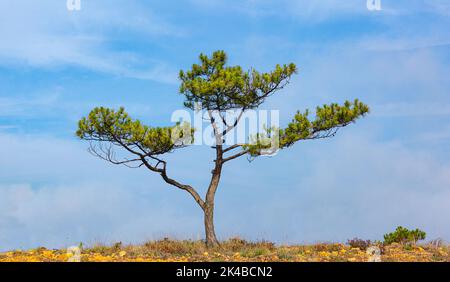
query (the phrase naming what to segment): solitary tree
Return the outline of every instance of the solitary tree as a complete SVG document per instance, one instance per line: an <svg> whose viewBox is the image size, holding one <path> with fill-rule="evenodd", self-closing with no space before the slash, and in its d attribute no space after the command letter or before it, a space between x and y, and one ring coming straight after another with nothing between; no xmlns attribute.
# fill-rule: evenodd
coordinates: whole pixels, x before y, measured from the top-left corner
<svg viewBox="0 0 450 282"><path fill-rule="evenodd" d="M90 141L90 151L97 156L112 163L145 168L160 175L165 182L189 193L204 212L204 223L207 246L218 245L213 223L214 201L224 164L245 155L257 157L274 144L266 141L277 139L277 145L279 149L287 148L301 140L326 138L334 136L339 128L346 126L368 113L368 106L357 100L353 102L346 101L343 105L333 104L316 107L315 117L310 119L308 109L304 112L297 112L286 128L268 128L263 132L257 134L252 143L224 145L224 137L237 126L244 112L258 108L267 98L283 88L289 83L291 76L297 72L295 64L277 65L272 72L262 73L252 69L246 73L240 66L226 66L227 58L225 51L215 51L210 58L202 53L199 57L201 64L194 64L189 72L180 71L179 77L181 81L180 92L185 98L184 106L195 111L196 103L201 103L204 109L208 112L216 143L212 147L215 151L214 167L208 188L204 198L191 186L177 181L168 175L167 162L163 159L163 155L191 144L194 129L188 124L180 123L167 127L153 127L142 124L139 120L134 120L121 108L117 110L100 107L94 109L79 121L77 135L81 139ZM230 123L224 116L229 109L239 112ZM129 156L122 158L117 157L114 148L119 148Z"/></svg>

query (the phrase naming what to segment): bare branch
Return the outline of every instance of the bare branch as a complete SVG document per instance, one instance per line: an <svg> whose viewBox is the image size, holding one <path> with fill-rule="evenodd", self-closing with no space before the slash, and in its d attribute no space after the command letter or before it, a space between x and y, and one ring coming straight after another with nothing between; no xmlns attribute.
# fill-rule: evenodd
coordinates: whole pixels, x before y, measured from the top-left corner
<svg viewBox="0 0 450 282"><path fill-rule="evenodd" d="M151 156L151 158L157 160L158 164L155 166L153 166L144 158L141 159L145 166L149 169L156 172L160 173L161 176L165 182L182 190L184 190L190 194L203 210L205 207L205 203L197 192L192 186L184 184L182 184L173 179L169 177L168 176L166 170L166 162L155 157ZM157 168L157 167L159 163L163 163L163 168Z"/></svg>
<svg viewBox="0 0 450 282"><path fill-rule="evenodd" d="M224 163L228 161L232 160L247 154L248 152L249 154L249 150L244 150L240 152L227 158L225 158L221 161Z"/></svg>
<svg viewBox="0 0 450 282"><path fill-rule="evenodd" d="M193 187L189 185L182 184L171 178L167 176L166 167L166 161L165 161L154 156L153 153L146 152L138 143L130 144L126 144L114 135L111 135L116 143L122 147L129 152L133 154L138 156L138 158L132 159L126 159L119 161L115 158L115 154L112 148L112 145L106 148L100 143L96 146L90 142L90 147L88 151L98 157L114 164L122 164L132 168L136 168L144 166L150 170L159 173L162 177L167 183L180 189L188 192L200 206L203 210L204 206L204 202L202 199ZM157 164L154 166L146 159L147 157L157 161ZM129 163L137 162L138 161L142 162L136 166L130 166ZM133 149L130 145L136 146L136 147L143 152L141 153ZM162 163L162 168L157 167Z"/></svg>
<svg viewBox="0 0 450 282"><path fill-rule="evenodd" d="M225 153L234 149L241 147L243 145L237 144L233 145L231 145L231 146L223 150L223 153Z"/></svg>
<svg viewBox="0 0 450 282"><path fill-rule="evenodd" d="M93 155L99 158L109 162L113 164L120 165L124 165L130 168L138 168L142 166L142 164L135 166L129 165L129 163L140 161L140 158L132 159L123 158L125 159L123 160L117 160L115 156L114 150L113 150L111 145L105 148L101 143L97 146L91 143L90 141L90 145L88 149L88 152Z"/></svg>

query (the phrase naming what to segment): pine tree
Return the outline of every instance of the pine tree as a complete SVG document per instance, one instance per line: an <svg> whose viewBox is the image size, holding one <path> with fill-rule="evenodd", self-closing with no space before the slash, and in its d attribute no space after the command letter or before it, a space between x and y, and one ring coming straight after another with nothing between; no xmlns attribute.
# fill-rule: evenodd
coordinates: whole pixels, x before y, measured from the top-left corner
<svg viewBox="0 0 450 282"><path fill-rule="evenodd" d="M131 118L122 107L117 110L101 107L94 108L88 115L80 120L76 134L81 139L90 141L90 151L97 156L112 163L145 168L160 175L165 182L189 193L204 212L204 219L206 242L209 247L218 245L213 222L214 213L215 195L219 185L223 166L230 161L246 155L254 158L260 156L264 150L271 146L266 140L276 137L279 149L287 148L301 140L325 138L334 136L339 128L347 126L370 111L368 106L357 100L351 102L347 101L340 105L334 103L317 107L314 118L310 118L309 111L297 112L286 128L267 128L266 132L258 133L253 142L246 144L225 145L223 141L226 135L237 126L244 112L248 110L256 109L270 97L282 89L289 83L291 76L297 72L296 64L277 65L272 72L262 73L255 70L245 71L239 66L227 66L227 54L223 51L215 51L211 57L200 54L200 64L194 64L188 72L180 71L179 77L181 81L180 92L185 98L184 106L194 111L196 103L201 103L209 115L210 122L214 130L215 144L214 148L216 156L209 185L205 197L201 197L194 187L177 181L169 176L167 169L167 162L163 159L164 154L186 147L193 142L194 129L187 123L180 123L166 127L151 127ZM232 124L228 123L224 116L227 110L235 110L239 112ZM119 148L132 157L118 160L114 148ZM217 113L222 118L215 118L213 113Z"/></svg>

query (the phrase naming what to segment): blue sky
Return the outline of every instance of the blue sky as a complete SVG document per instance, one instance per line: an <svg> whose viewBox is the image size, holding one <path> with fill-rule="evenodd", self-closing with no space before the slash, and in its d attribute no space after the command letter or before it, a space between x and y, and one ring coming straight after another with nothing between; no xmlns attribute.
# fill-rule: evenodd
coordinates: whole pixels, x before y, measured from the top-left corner
<svg viewBox="0 0 450 282"><path fill-rule="evenodd" d="M199 239L203 237L202 213L188 195L163 183L159 177L146 171L114 166L87 154L87 144L76 139L74 133L78 119L95 106L125 107L129 113L151 125L169 124L172 112L181 108L183 99L178 93L177 71L189 68L200 53L223 49L229 54L229 63L269 71L275 64L294 62L299 68L299 73L287 88L269 100L263 108L279 110L281 123L286 124L297 109L312 108L316 105L359 98L371 106L371 115L342 131L333 139L300 143L272 158L262 158L249 163L244 159L228 164L217 196L216 226L219 237L240 236L249 239L264 239L282 243L307 243L321 241L345 241L356 236L369 239L381 239L383 234L400 225L427 230L429 239L442 238L450 241L450 160L450 2L442 0L381 0L382 11L368 11L365 0L292 0L270 1L181 0L176 2L124 0L81 0L82 10L69 12L64 0L2 0L0 8L0 250L41 246L62 247L79 243L139 242L166 237ZM205 146L195 146L168 156L172 175L204 192L207 185L213 152Z"/></svg>

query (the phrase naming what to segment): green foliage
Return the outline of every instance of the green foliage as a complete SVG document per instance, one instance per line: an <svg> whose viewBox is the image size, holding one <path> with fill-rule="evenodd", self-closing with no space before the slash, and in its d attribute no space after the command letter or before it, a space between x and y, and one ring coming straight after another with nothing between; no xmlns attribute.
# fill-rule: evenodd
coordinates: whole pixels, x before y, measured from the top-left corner
<svg viewBox="0 0 450 282"><path fill-rule="evenodd" d="M258 134L254 137L255 141L248 145L245 145L244 148L248 149L250 155L255 156L259 155L262 150L269 148L275 143L282 149L289 147L300 140L315 139L329 137L333 136L339 128L344 127L362 117L369 112L369 107L357 99L353 102L346 101L342 106L335 103L316 108L316 117L312 120L308 119L309 112L307 109L304 113L298 112L285 129L279 129L278 133L274 128L266 129L266 132ZM277 142L270 139L279 139Z"/></svg>
<svg viewBox="0 0 450 282"><path fill-rule="evenodd" d="M394 231L396 232L389 233L384 235L384 244L387 245L394 243L408 244L409 243L415 243L420 240L424 240L426 236L425 232L418 229L412 230L408 230L408 229L401 226L400 226Z"/></svg>
<svg viewBox="0 0 450 282"><path fill-rule="evenodd" d="M308 110L304 113L297 112L297 113L291 123L289 123L287 128L280 131L280 145L282 148L290 146L299 140L328 137L336 132L334 130L346 126L369 112L369 107L356 99L353 103L348 101L347 101L341 106L335 103L316 108L316 116L314 120L310 121L308 118L309 111Z"/></svg>
<svg viewBox="0 0 450 282"><path fill-rule="evenodd" d="M279 142L280 140L279 135L280 131L279 128L271 127L273 128L264 128L265 131L258 133L254 136L250 136L249 144L246 144L242 146L244 150L247 150L250 155L254 157L258 156L262 154L266 151L270 151L274 152L280 148Z"/></svg>
<svg viewBox="0 0 450 282"><path fill-rule="evenodd" d="M139 152L149 155L157 155L165 153L177 148L182 147L193 142L193 129L187 124L177 124L171 127L151 127L143 124L138 120L132 120L122 107L117 111L107 108L99 107L93 109L88 116L81 119L78 125L77 136L82 139L92 141L109 142L115 145L129 148L132 147L138 149Z"/></svg>
<svg viewBox="0 0 450 282"><path fill-rule="evenodd" d="M194 64L189 72L180 71L179 77L182 82L180 88L180 93L184 94L186 99L184 103L186 107L194 109L194 103L202 103L203 107L209 110L214 110L223 111L231 109L252 109L258 107L267 97L285 86L289 82L289 78L297 71L295 64L283 65L276 65L275 70L267 73L261 73L255 70L244 72L240 66L226 66L227 57L224 51L215 51L210 59L204 54L200 55L200 64Z"/></svg>

